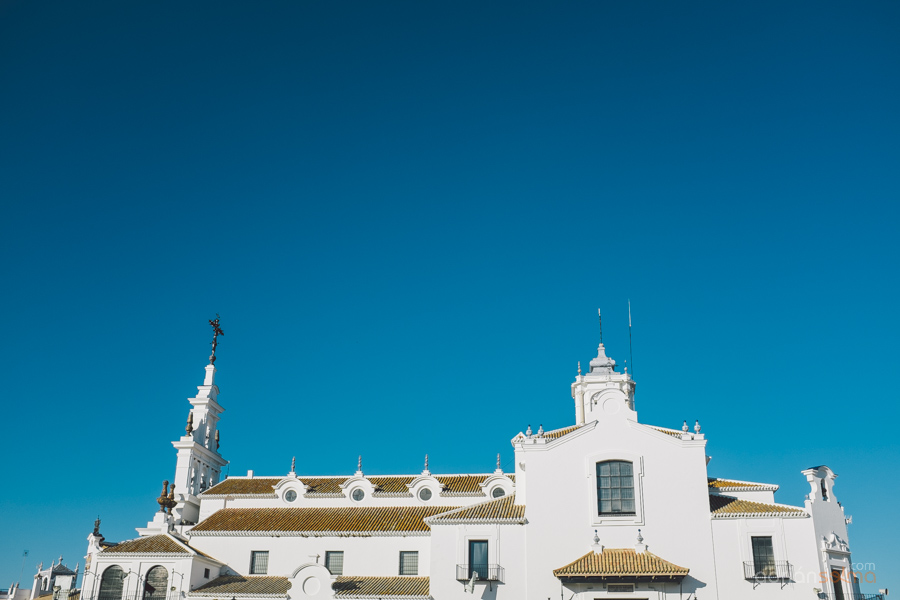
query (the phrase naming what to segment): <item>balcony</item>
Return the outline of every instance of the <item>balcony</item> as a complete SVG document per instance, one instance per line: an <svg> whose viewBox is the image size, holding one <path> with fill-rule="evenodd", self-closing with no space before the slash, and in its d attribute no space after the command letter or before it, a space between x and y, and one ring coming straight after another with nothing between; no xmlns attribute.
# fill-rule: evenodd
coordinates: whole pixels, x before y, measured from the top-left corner
<svg viewBox="0 0 900 600"><path fill-rule="evenodd" d="M757 582L763 582L767 581L780 582L790 581L792 578L792 565L786 561L774 561L761 565L757 565L753 562L744 562L744 576L746 580Z"/></svg>
<svg viewBox="0 0 900 600"><path fill-rule="evenodd" d="M494 564L458 564L456 567L456 579L462 581L469 581L472 577L473 573L477 573L476 581L492 581L503 582L504 576L504 570L501 566Z"/></svg>
<svg viewBox="0 0 900 600"><path fill-rule="evenodd" d="M883 594L854 594L851 592L846 592L842 595L838 595L833 593L818 592L817 597L821 600L886 600Z"/></svg>

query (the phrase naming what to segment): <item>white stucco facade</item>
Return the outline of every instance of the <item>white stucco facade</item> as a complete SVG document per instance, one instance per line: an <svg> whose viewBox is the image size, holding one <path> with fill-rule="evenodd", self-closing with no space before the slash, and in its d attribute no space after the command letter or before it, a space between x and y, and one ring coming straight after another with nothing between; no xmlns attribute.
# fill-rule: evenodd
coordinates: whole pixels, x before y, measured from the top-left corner
<svg viewBox="0 0 900 600"><path fill-rule="evenodd" d="M571 384L574 406L573 424L557 430L518 433L512 439L516 470L472 474L431 474L426 461L421 474L370 477L360 464L356 473L332 477L308 477L293 472L263 477L252 474L219 481L226 460L218 453L218 426L223 412L211 363L191 404L187 434L176 441L175 492L160 497L161 511L131 540L110 546L96 528L90 536L82 600L401 598L532 600L660 599L699 600L857 598L845 514L835 495L835 474L825 465L801 471L811 487L809 495L789 505L776 502L777 485L710 477L707 439L699 424L672 429L641 423L636 410L635 383L627 372L619 372L601 343L588 371Z"/></svg>

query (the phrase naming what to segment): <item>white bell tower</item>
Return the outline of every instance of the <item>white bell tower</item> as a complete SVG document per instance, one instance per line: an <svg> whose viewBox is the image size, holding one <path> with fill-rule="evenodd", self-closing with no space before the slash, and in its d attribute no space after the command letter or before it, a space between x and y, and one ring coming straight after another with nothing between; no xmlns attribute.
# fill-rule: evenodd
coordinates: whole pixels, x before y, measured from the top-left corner
<svg viewBox="0 0 900 600"><path fill-rule="evenodd" d="M607 356L602 341L602 328L601 330L601 341L598 347L598 355L590 363L590 371L582 376L579 362L578 375L571 387L576 411L576 423L581 424L599 420L605 415L618 415L637 422L637 414L634 407L634 397L635 383L627 372L621 373L615 371L616 362Z"/></svg>
<svg viewBox="0 0 900 600"><path fill-rule="evenodd" d="M219 390L215 382L216 369L214 365L217 337L225 334L219 327L218 314L215 320L209 320L214 330L210 362L205 368L205 376L196 396L187 400L193 405L189 413L184 435L179 440L172 442L177 451L176 473L173 482L177 504L174 511L176 524L197 523L199 516L199 500L197 496L220 481L222 468L228 463L219 453L220 437L217 425L224 408L217 402Z"/></svg>

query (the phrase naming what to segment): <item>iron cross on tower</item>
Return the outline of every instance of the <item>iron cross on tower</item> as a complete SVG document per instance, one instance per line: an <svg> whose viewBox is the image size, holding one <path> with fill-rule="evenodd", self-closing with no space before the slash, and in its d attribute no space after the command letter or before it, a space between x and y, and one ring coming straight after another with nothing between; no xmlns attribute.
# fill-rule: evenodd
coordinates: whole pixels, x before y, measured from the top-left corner
<svg viewBox="0 0 900 600"><path fill-rule="evenodd" d="M215 362L216 358L215 354L217 346L217 339L219 335L224 335L223 330L219 327L220 319L218 313L215 320L209 320L209 323L213 329L214 333L213 339L211 343L212 352L209 358L211 366Z"/></svg>

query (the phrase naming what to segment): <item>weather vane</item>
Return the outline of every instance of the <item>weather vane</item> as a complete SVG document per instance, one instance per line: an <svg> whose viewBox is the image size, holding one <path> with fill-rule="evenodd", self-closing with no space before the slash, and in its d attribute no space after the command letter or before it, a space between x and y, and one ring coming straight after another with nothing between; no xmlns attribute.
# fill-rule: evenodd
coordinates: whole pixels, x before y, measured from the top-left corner
<svg viewBox="0 0 900 600"><path fill-rule="evenodd" d="M219 327L220 319L217 312L215 320L209 320L209 323L213 329L214 333L213 339L211 343L212 352L209 358L211 366L215 362L216 358L215 354L218 342L217 339L219 335L224 335L223 330Z"/></svg>

